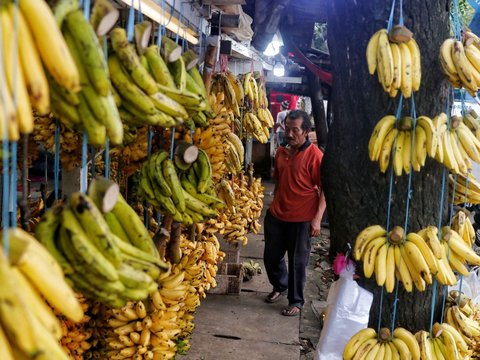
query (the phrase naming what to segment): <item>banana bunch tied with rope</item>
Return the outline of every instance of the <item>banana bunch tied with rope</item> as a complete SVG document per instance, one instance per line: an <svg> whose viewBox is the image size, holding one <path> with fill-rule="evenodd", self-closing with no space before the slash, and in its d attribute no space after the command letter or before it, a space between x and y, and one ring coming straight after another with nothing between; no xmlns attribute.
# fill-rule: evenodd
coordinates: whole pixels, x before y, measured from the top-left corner
<svg viewBox="0 0 480 360"><path fill-rule="evenodd" d="M11 141L17 141L21 134L30 134L34 128L33 110L43 115L48 114L51 108L56 106L47 77L54 78L61 90L74 93L80 91L80 77L76 65L63 37L52 11L44 0L23 0L18 3L18 8L13 4L3 5L0 9L1 28L3 36L2 40L4 57L1 59L0 76L5 87L0 104L0 138L6 137ZM3 132L6 127L9 133Z"/></svg>
<svg viewBox="0 0 480 360"><path fill-rule="evenodd" d="M233 149L226 139L231 137L232 130L232 126L235 120L233 111L225 106L225 95L222 91L215 95L211 95L212 101L212 106L217 116L208 120L208 126L204 129L196 129L193 138L193 143L199 148L203 150L208 154L212 168L212 179L217 182L223 177L227 170L227 161L231 167L232 162L237 165L238 161L242 162L240 156L243 158L243 153L235 138L235 141ZM238 154L239 160L232 158ZM234 151L229 155L230 149Z"/></svg>
<svg viewBox="0 0 480 360"><path fill-rule="evenodd" d="M138 126L149 125L164 127L170 127L185 123L186 126L192 129L196 126L206 126L207 116L213 115L203 81L194 62L192 67L187 70L185 57L187 52L182 55L180 46L167 37L163 35L161 48L155 45L142 47L137 45L137 50L134 45L129 43L126 30L122 28L114 28L110 35L111 42L114 53L109 56L108 63L114 88L117 94L117 104L120 108L120 115L125 123ZM192 60L187 63L192 65Z"/></svg>
<svg viewBox="0 0 480 360"><path fill-rule="evenodd" d="M397 123L394 115L387 115L380 120L376 125L370 138L368 146L369 157L371 161L378 161L382 173L386 172L389 166L391 159L394 172L396 176L401 176L403 172L409 175L411 167L415 171L420 171L425 164L427 156L434 157L437 153L437 149L439 146L439 138L437 129L431 119L426 116L419 116L416 120L415 126L411 117L402 117Z"/></svg>
<svg viewBox="0 0 480 360"><path fill-rule="evenodd" d="M240 109L243 105L244 93L244 88L241 82L234 74L227 70L228 71L222 72L218 72L213 75L211 80L210 89L210 94L216 95L217 97L219 93L223 93L225 97L225 107L232 110L235 117L240 117L241 115Z"/></svg>
<svg viewBox="0 0 480 360"><path fill-rule="evenodd" d="M421 357L422 360L451 359L470 359L470 351L467 344L457 330L457 329L445 322L441 324L435 323L432 327L432 335L428 332L422 330L416 333L415 337L419 344Z"/></svg>
<svg viewBox="0 0 480 360"><path fill-rule="evenodd" d="M118 187L107 181L95 181L90 185L89 192L90 196L80 193L71 194L67 205L53 208L45 214L35 231L39 240L59 263L76 290L88 297L116 307L124 305L127 300L139 300L144 299L157 288L156 280L162 271L166 270L167 266L159 257L157 250L143 223L132 209L118 192Z"/></svg>
<svg viewBox="0 0 480 360"><path fill-rule="evenodd" d="M363 271L366 278L370 278L375 273L376 282L380 286L384 286L388 293L393 292L397 278L403 285L407 292L413 291L413 285L420 291L425 291L426 284L431 284L434 275L442 285L454 285L457 281L448 260L448 254L445 250L444 245L438 237L438 230L432 226L423 229L418 233L412 232L406 235L401 227L395 227L387 234L386 230L380 225L373 225L362 230L356 239L354 247L354 256L357 261L363 260ZM480 258L469 252L469 261L479 262Z"/></svg>
<svg viewBox="0 0 480 360"><path fill-rule="evenodd" d="M181 160L177 161L177 154L172 161L168 152L162 151L152 155L142 168L137 195L165 213L171 215L175 221L187 225L203 222L205 218L214 217L217 213L216 209L224 206L223 202L216 197L212 181L212 170L208 156L204 151L186 143L182 143L187 150L182 152L181 157L188 161ZM176 151L180 148L178 144ZM178 166L182 166L181 170Z"/></svg>
<svg viewBox="0 0 480 360"><path fill-rule="evenodd" d="M472 247L475 241L475 230L469 217L469 212L464 209L460 209L452 218L451 229L457 232L459 236L463 239L466 244Z"/></svg>
<svg viewBox="0 0 480 360"><path fill-rule="evenodd" d="M150 295L149 300L127 303L124 307L117 309L107 309L105 314L109 328L113 330L105 340L106 344L105 352L108 358L122 358L135 357L141 359L173 359L178 351L188 351L188 338L193 329L193 313L200 303L199 293L185 278L187 273L178 266L170 266L168 271L161 275L159 279L159 289ZM186 262L189 268L195 264L190 261L198 259L198 250L193 258Z"/></svg>
<svg viewBox="0 0 480 360"><path fill-rule="evenodd" d="M20 228L8 229L9 250L8 257L3 250L5 243L0 250L0 281L2 288L0 292L0 358L7 360L30 358L41 359L70 359L62 348L59 341L63 335L61 326L51 307L71 321L78 322L83 318L83 310L73 291L67 283L60 265L38 241Z"/></svg>
<svg viewBox="0 0 480 360"><path fill-rule="evenodd" d="M480 140L480 119L478 115L473 108L468 110L466 110L463 119L464 124L474 133L477 140Z"/></svg>
<svg viewBox="0 0 480 360"><path fill-rule="evenodd" d="M81 166L81 134L69 128L60 121L60 162L62 169L70 171ZM35 116L35 121L33 139L38 143L42 143L45 149L51 153L55 153L55 132L56 122L54 114L50 114L46 116Z"/></svg>
<svg viewBox="0 0 480 360"><path fill-rule="evenodd" d="M442 44L439 51L439 59L441 70L446 76L449 83L455 88L464 88L470 94L475 97L480 86L480 40L477 35L466 29L462 33L462 40L451 38L445 40Z"/></svg>
<svg viewBox="0 0 480 360"><path fill-rule="evenodd" d="M418 91L421 83L421 59L419 47L409 30L402 26L394 26L390 32L385 29L378 30L369 40L366 51L366 56L369 74L372 75L377 72L379 82L386 93L394 99L400 90L405 98L410 98L413 92Z"/></svg>
<svg viewBox="0 0 480 360"><path fill-rule="evenodd" d="M472 161L476 162L480 162L480 142L475 135L464 122L462 117L456 116L451 117L449 126L448 127L446 114L442 113L433 119L434 123L438 130L440 138L435 159L443 164L453 173L466 175L472 168Z"/></svg>
<svg viewBox="0 0 480 360"><path fill-rule="evenodd" d="M466 176L459 174L453 175L449 175L449 187L450 191L454 192L454 205L462 205L465 203L476 204L480 204L480 183L476 179L474 175L469 172Z"/></svg>
<svg viewBox="0 0 480 360"><path fill-rule="evenodd" d="M104 53L94 28L84 16L83 12L79 9L67 13L63 22L62 31L69 51L73 58L79 73L81 89L78 93L62 89L54 79L49 78L52 90L52 111L70 128L86 132L89 144L96 146L102 146L106 143L107 135L112 144L119 145L123 143L123 127L114 97L108 68ZM93 6L100 6L101 1Z"/></svg>
<svg viewBox="0 0 480 360"><path fill-rule="evenodd" d="M224 179L217 186L217 191L220 198L224 201L227 206L226 211L220 213L217 222L221 224L217 227L220 233L227 242L238 242L244 245L248 244L247 232L257 233L260 229L261 225L258 221L263 207L263 189L260 178L250 180L252 186L248 187L248 182L241 173L238 179L234 180L233 184Z"/></svg>
<svg viewBox="0 0 480 360"><path fill-rule="evenodd" d="M356 333L347 343L343 351L343 360L364 359L382 359L386 360L395 359L407 359L418 360L423 359L419 345L414 335L404 328L399 327L394 330L392 335L390 328L381 328L378 334L374 329L370 328L363 329Z"/></svg>
<svg viewBox="0 0 480 360"><path fill-rule="evenodd" d="M77 293L76 296L82 307L84 315L80 321L76 322L69 320L59 313L55 311L54 312L60 323L62 333L62 337L59 342L70 359L81 360L85 358L87 352L92 348L93 334L94 332L89 323L92 319L92 317L89 313L92 307L83 295Z"/></svg>
<svg viewBox="0 0 480 360"><path fill-rule="evenodd" d="M447 305L444 314L444 322L457 330L469 348L472 346L474 339L480 337L480 325L477 320L471 318L474 311L472 305L475 307L471 300L462 295L460 298L458 291L450 291L447 301Z"/></svg>

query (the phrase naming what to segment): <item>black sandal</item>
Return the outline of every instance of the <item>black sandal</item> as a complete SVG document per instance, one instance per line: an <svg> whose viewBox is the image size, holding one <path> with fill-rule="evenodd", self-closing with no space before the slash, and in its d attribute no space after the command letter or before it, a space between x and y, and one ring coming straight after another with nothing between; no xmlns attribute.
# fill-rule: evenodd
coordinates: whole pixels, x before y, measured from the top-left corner
<svg viewBox="0 0 480 360"><path fill-rule="evenodd" d="M265 301L268 303L274 303L278 301L282 298L283 294L282 292L274 291L271 292L271 293L266 296Z"/></svg>
<svg viewBox="0 0 480 360"><path fill-rule="evenodd" d="M300 307L296 305L289 305L289 306L285 308L282 312L282 315L287 316L298 316L301 312L301 307Z"/></svg>

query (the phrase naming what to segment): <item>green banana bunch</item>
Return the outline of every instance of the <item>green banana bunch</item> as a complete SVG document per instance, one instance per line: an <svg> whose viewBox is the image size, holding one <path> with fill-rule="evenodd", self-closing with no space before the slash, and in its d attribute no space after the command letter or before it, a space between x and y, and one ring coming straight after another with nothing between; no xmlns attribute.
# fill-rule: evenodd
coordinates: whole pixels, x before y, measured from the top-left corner
<svg viewBox="0 0 480 360"><path fill-rule="evenodd" d="M91 186L89 190L91 197L80 193L75 193L70 196L69 203L62 208L58 207L49 210L37 227L37 235L50 253L58 262L76 290L88 297L97 300L114 307L123 306L127 300L143 300L158 287L156 280L162 271L166 270L168 266L160 259L157 249L142 222L120 194L116 193L108 199L100 190L100 186ZM111 202L109 212L103 214L92 199L104 199L103 202Z"/></svg>
<svg viewBox="0 0 480 360"><path fill-rule="evenodd" d="M99 41L92 27L84 17L81 10L76 10L68 13L65 17L63 28L63 33L66 43L78 70L82 87L80 93L74 93L58 86L52 78L49 79L52 87L52 98L55 103L53 111L67 126L86 131L89 143L96 146L101 146L105 144L107 135L113 144L121 144L123 140L123 128L118 110L112 93L109 72Z"/></svg>
<svg viewBox="0 0 480 360"><path fill-rule="evenodd" d="M165 151L153 154L140 171L141 177L137 193L140 198L148 202L161 211L172 216L175 221L188 225L203 222L205 218L217 216L216 209L224 206L223 202L217 198L212 183L212 172L208 156L204 151L192 145L185 147L183 142L177 146L174 162L169 158L169 154ZM186 154L194 148L196 156L190 156L189 160L185 163ZM181 155L177 150L180 146L183 150Z"/></svg>

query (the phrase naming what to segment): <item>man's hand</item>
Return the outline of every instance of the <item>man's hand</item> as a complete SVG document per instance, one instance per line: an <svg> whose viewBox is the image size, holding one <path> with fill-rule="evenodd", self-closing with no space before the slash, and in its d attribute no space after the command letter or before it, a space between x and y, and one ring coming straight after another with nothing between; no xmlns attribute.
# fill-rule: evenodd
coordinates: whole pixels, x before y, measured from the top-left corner
<svg viewBox="0 0 480 360"><path fill-rule="evenodd" d="M311 222L310 225L310 236L315 237L320 235L321 223L321 219L314 218Z"/></svg>

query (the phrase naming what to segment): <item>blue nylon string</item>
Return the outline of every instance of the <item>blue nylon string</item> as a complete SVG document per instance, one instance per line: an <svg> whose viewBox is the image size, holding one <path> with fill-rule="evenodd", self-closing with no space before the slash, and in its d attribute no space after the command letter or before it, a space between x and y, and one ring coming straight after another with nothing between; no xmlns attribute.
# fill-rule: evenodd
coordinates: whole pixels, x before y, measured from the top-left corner
<svg viewBox="0 0 480 360"><path fill-rule="evenodd" d="M388 235L390 225L390 218L392 201L393 181L393 164L391 164L390 167L389 193L388 196L387 217L386 222L386 231ZM377 328L378 328L377 333L379 333L381 328L381 324L383 308L384 291L384 287L382 285L381 294L379 308L379 318ZM400 118L403 104L403 94L401 94L400 97L395 117L395 126ZM395 152L397 136L395 136L392 152ZM396 307L396 303L394 303L394 307Z"/></svg>
<svg viewBox="0 0 480 360"><path fill-rule="evenodd" d="M17 218L16 216L17 210L17 153L18 145L16 141L13 141L11 145L11 152L12 156L11 165L11 182L9 211L11 211L11 227L16 227L17 223ZM12 52L13 70L13 84L14 84L12 93L13 97L13 105L16 109L17 99L17 83L16 79L18 74L18 63L19 65L18 56L18 1L19 0L15 1L14 16L14 20L13 47L14 51Z"/></svg>
<svg viewBox="0 0 480 360"><path fill-rule="evenodd" d="M171 144L170 155L170 159L173 159L174 150L175 134L175 127L172 127Z"/></svg>
<svg viewBox="0 0 480 360"><path fill-rule="evenodd" d="M9 228L9 153L8 130L8 122L5 120L3 127L3 141L2 148L3 152L2 157L3 162L2 193L2 225L4 230ZM5 68L4 60L0 60L0 77L1 95L2 103L5 104L7 91ZM7 256L9 255L9 246L8 231L3 231L3 244L4 250ZM5 105L4 107L4 118L8 120L8 113ZM2 46L0 46L0 59L4 59ZM2 31L0 26L0 39L2 36Z"/></svg>
<svg viewBox="0 0 480 360"><path fill-rule="evenodd" d="M87 166L88 146L88 140L87 136L86 131L83 131L82 140L82 150L81 163L80 184L80 191L84 194L87 190L88 183L87 176L88 170Z"/></svg>
<svg viewBox="0 0 480 360"><path fill-rule="evenodd" d="M142 22L144 21L144 17L141 6L141 0L139 0L139 7L138 12L137 16L138 14L137 20L138 18L138 22Z"/></svg>
<svg viewBox="0 0 480 360"><path fill-rule="evenodd" d="M17 226L17 150L18 144L15 140L11 145L11 152L12 156L11 167L11 188L10 192L11 198L11 227L14 228Z"/></svg>
<svg viewBox="0 0 480 360"><path fill-rule="evenodd" d="M179 36L181 27L181 24L183 20L183 12L184 2L181 2L180 9L180 14L178 24L176 36L175 42L178 44L179 40Z"/></svg>
<svg viewBox="0 0 480 360"><path fill-rule="evenodd" d="M400 25L404 25L403 10L403 0L400 0L400 12L399 23Z"/></svg>
<svg viewBox="0 0 480 360"><path fill-rule="evenodd" d="M149 160L151 157L152 144L153 134L151 127L149 125L148 129L147 148L147 156ZM144 220L145 226L147 229L148 231L149 227L149 220L148 213L149 203L147 202L145 202L144 209Z"/></svg>
<svg viewBox="0 0 480 360"><path fill-rule="evenodd" d="M396 1L394 0L392 0L392 4L389 18L387 27L387 31L390 32L390 29L391 31L393 25L394 15Z"/></svg>
<svg viewBox="0 0 480 360"><path fill-rule="evenodd" d="M89 20L90 18L90 0L84 0L84 16L86 20Z"/></svg>
<svg viewBox="0 0 480 360"><path fill-rule="evenodd" d="M408 232L408 224L409 210L412 191L411 187L413 170L412 167L413 151L411 151L410 158L410 168L408 182L406 203L405 218L404 231L406 235ZM415 135L416 123L417 119L415 105L414 95L412 92L411 101L411 116L413 120L413 124L411 144L411 149L414 149L415 139ZM399 280L397 277L395 288L396 288L395 293L394 305L392 319L392 334L394 330L397 312L397 306L399 301L398 296Z"/></svg>
<svg viewBox="0 0 480 360"><path fill-rule="evenodd" d="M107 136L105 147L105 178L109 179L110 175L110 159L109 155L110 143L109 139Z"/></svg>
<svg viewBox="0 0 480 360"><path fill-rule="evenodd" d="M199 24L199 56L202 56L202 49L203 43L202 45L203 39L203 17L200 17Z"/></svg>
<svg viewBox="0 0 480 360"><path fill-rule="evenodd" d="M58 206L59 194L59 177L60 167L59 163L60 157L60 125L58 120L57 119L55 130L54 140L55 144L54 168L54 191L55 201Z"/></svg>
<svg viewBox="0 0 480 360"><path fill-rule="evenodd" d="M128 41L131 42L133 41L134 35L134 28L135 16L134 1L136 0L132 0L132 2L131 6L129 10L129 14L127 22L127 33Z"/></svg>

